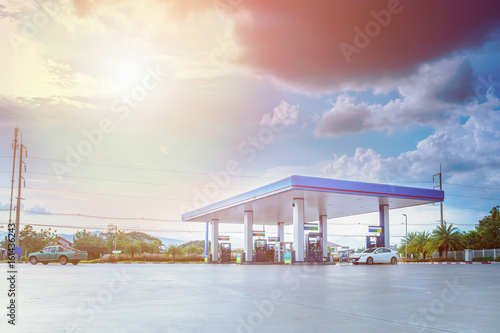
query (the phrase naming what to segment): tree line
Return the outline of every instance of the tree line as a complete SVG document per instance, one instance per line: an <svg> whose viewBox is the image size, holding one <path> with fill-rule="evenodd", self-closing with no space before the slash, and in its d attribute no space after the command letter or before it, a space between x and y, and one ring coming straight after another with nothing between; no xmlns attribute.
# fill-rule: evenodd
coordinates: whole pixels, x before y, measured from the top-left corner
<svg viewBox="0 0 500 333"><path fill-rule="evenodd" d="M73 247L77 249L83 247L104 247L110 254L115 248L115 239L116 241L116 249L121 250L124 255L132 257L136 255L147 253L150 254L165 254L175 258L187 254L200 254L204 253L204 241L193 241L180 245L172 244L166 247L159 238L138 231L126 232L115 229L115 226L109 224L108 229L101 233L92 233L86 230L78 231L73 238ZM23 250L23 254L28 253L36 252L47 246L57 245L58 236L57 231L50 228L37 231L30 225L26 225L20 230L19 237L19 244ZM6 236L1 243L2 248L7 248L8 241Z"/></svg>
<svg viewBox="0 0 500 333"><path fill-rule="evenodd" d="M452 224L448 224L444 223L439 225L431 232L426 231L416 232L411 232L403 238L398 252L404 256L407 243L408 258L412 253L415 258L422 257L424 260L434 252L439 252L439 256L447 258L448 251L460 251L466 249L476 250L483 249L500 249L500 213L499 206L494 206L490 212L490 214L481 219L473 230L461 232Z"/></svg>

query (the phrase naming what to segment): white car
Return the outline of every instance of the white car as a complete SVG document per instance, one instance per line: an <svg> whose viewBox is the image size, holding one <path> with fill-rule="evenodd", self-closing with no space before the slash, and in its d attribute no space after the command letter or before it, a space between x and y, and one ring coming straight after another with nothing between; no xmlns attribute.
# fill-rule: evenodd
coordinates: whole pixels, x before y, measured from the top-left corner
<svg viewBox="0 0 500 333"><path fill-rule="evenodd" d="M354 264L366 264L370 265L376 263L389 263L395 265L399 261L399 256L397 252L387 248L383 247L376 248L371 248L367 249L360 253L353 254L351 257L351 262Z"/></svg>

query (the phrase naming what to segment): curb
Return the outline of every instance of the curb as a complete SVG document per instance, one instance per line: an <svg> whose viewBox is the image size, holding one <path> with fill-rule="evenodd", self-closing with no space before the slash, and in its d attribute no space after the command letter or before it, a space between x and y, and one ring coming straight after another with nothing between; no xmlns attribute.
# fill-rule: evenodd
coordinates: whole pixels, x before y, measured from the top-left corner
<svg viewBox="0 0 500 333"><path fill-rule="evenodd" d="M159 264L167 265L178 264L188 264L192 265L197 264L202 264L204 263L199 263L179 262L175 263L171 262L109 262L107 263L94 263L97 264L119 264L123 265L138 264L144 265L147 264L151 265L154 264L158 265ZM79 263L85 265L89 264L91 263Z"/></svg>
<svg viewBox="0 0 500 333"><path fill-rule="evenodd" d="M85 265L104 264L152 264L192 264L190 265L197 264L204 264L202 263L198 263L182 262L178 262L174 263L170 262L111 262L107 263L80 263L77 265ZM29 264L29 262L17 262L14 264ZM0 264L5 263L3 264L7 264L10 262L0 262ZM60 263L58 262L53 262L56 263Z"/></svg>
<svg viewBox="0 0 500 333"><path fill-rule="evenodd" d="M500 264L500 262L491 262L487 261L489 262L402 262L397 264L425 264L429 265L430 264L440 265L459 264L463 264L461 265L468 264L472 264L476 265L483 264Z"/></svg>

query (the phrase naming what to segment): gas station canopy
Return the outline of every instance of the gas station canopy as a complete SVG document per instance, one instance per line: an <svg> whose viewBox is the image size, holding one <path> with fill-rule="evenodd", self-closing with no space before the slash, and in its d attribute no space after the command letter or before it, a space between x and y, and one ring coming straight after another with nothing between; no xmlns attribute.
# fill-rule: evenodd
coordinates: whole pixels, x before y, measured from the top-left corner
<svg viewBox="0 0 500 333"><path fill-rule="evenodd" d="M216 219L221 223L243 224L244 211L252 211L254 220L259 224L274 225L279 221L288 224L292 224L292 207L293 199L299 198L304 199L304 222L318 221L319 216L326 215L329 219L374 212L378 212L381 205L386 205L393 209L408 207L444 201L444 191L409 187L340 180L300 176L292 176L279 181L187 213L182 216L183 221L209 222Z"/></svg>

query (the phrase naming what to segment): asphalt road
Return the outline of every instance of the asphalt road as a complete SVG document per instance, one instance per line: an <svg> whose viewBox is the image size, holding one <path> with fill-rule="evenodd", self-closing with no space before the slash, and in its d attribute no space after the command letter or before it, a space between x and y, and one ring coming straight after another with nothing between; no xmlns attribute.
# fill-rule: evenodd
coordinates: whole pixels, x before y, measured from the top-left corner
<svg viewBox="0 0 500 333"><path fill-rule="evenodd" d="M62 266L58 264L40 265L18 265L16 293L16 326L8 324L9 284L6 264L0 264L0 269L6 278L0 278L1 332L183 332L395 332L498 332L500 324L500 265L453 265L291 266L182 265L139 265L85 264Z"/></svg>

